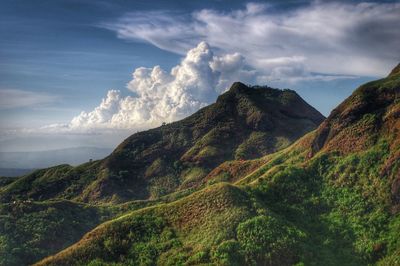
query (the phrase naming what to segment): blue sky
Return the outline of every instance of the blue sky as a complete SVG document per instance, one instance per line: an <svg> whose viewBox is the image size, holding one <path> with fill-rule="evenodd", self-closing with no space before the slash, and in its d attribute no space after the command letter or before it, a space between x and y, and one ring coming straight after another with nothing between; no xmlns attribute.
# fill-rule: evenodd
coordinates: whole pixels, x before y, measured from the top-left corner
<svg viewBox="0 0 400 266"><path fill-rule="evenodd" d="M234 81L239 80L247 83L294 89L325 116L361 83L384 76L400 60L399 1L364 2L354 1L270 1L258 2L236 1L108 1L57 0L39 1L5 0L0 2L0 104L0 150L41 150L85 145L102 146L113 146L130 133L181 118L210 103Z"/></svg>
<svg viewBox="0 0 400 266"><path fill-rule="evenodd" d="M125 9L132 9L137 10L144 7L140 5L130 7L113 3L88 1L1 1L0 6L0 38L4 41L0 41L0 89L11 89L24 90L52 95L57 104L45 103L43 107L38 106L25 108L15 108L4 111L8 117L2 114L1 119L6 119L8 126L15 124L19 126L66 122L82 110L95 107L110 88L124 88L134 69L140 66L150 66L158 64L170 65L178 61L178 56L143 43L133 43L118 39L112 31L96 26L100 22L115 18L123 14Z"/></svg>

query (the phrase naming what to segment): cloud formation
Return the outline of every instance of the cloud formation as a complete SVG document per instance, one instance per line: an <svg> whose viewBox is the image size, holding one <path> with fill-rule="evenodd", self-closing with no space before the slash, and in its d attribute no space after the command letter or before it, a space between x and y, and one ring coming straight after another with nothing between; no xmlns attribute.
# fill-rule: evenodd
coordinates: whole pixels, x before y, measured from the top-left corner
<svg viewBox="0 0 400 266"><path fill-rule="evenodd" d="M305 73L317 73L346 75L379 76L386 74L400 59L400 32L398 28L400 24L400 3L337 3L317 1L300 8L278 12L266 4L248 3L244 9L226 12L207 9L196 11L187 17L168 11L135 12L126 14L116 22L101 25L115 31L120 38L148 42L162 49L183 55L188 49L203 40L221 51L228 53L237 52L246 57L248 63L256 69L261 71L270 78L299 77L311 78Z"/></svg>
<svg viewBox="0 0 400 266"><path fill-rule="evenodd" d="M132 95L124 97L119 90L110 90L97 108L91 111L82 113L72 119L69 124L49 126L44 130L87 131L98 129L132 129L141 130L183 118L214 101L232 82L237 81L258 84L274 84L283 80L288 84L299 81L320 80L329 80L341 78L352 78L356 75L373 76L385 75L388 71L400 58L400 32L395 25L400 25L400 4L392 3L366 3L356 4L312 2L309 6L278 12L267 5L250 3L244 9L225 12L207 9L197 11L187 16L179 16L175 13L164 11L155 11L126 14L116 22L102 25L117 32L119 38L148 42L162 49L185 55L180 64L167 71L158 66L151 68L139 67L132 73L132 80L126 85Z"/></svg>
<svg viewBox="0 0 400 266"><path fill-rule="evenodd" d="M132 96L123 97L119 90L110 90L99 106L89 112L83 112L72 119L71 123L63 128L81 130L79 129L112 128L125 129L130 128L141 129L158 126L163 122L170 122L182 118L215 101L216 97L236 80L249 81L255 79L256 73L252 70L247 68L245 58L237 53L215 56L207 42L202 42L189 51L180 63L168 72L157 66L150 68L139 67L133 73L133 79L127 84L127 88L132 92Z"/></svg>

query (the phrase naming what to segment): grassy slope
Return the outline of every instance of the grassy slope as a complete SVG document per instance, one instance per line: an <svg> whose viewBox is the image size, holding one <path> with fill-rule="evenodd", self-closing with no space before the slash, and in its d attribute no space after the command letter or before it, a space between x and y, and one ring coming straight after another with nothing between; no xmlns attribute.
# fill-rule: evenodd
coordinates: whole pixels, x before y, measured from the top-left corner
<svg viewBox="0 0 400 266"><path fill-rule="evenodd" d="M82 238L82 236L103 222L120 216L132 211L156 205L175 201L192 193L194 190L185 190L162 197L156 200L139 200L131 201L120 204L104 204L96 205L65 200L32 201L28 200L24 201L20 200L0 204L0 265L10 266L17 265L29 265L52 254L59 252Z"/></svg>
<svg viewBox="0 0 400 266"><path fill-rule="evenodd" d="M264 260L263 256L253 252L251 240L258 232L253 230L254 225L259 230L264 230L271 224L282 231L272 235L266 240L274 240L279 247L279 251L270 253L271 259L277 257L278 253L289 252L285 260L294 261L296 254L291 255L289 247L297 244L297 240L303 236L293 225L285 223L271 212L267 214L264 208L256 206L247 192L235 186L224 183L219 183L195 193L185 198L166 205L161 205L136 211L112 221L105 223L86 235L79 243L65 250L54 257L49 257L37 265L78 265L82 264L101 265L112 262L117 262L123 265L151 265L155 264L168 265L198 264L214 262L218 264L233 263L240 265L245 261ZM232 253L240 250L240 245L249 245L244 252ZM260 239L259 247L262 248L266 241Z"/></svg>
<svg viewBox="0 0 400 266"><path fill-rule="evenodd" d="M92 229L105 219L110 217L109 213L104 209L85 205L67 201L44 202L43 203L24 201L6 204L0 204L0 265L26 265L34 262L44 257L59 251L77 241L86 232Z"/></svg>
<svg viewBox="0 0 400 266"><path fill-rule="evenodd" d="M318 130L310 133L290 147L275 154L247 163L242 161L226 163L209 175L210 180L217 182L221 180L236 181L236 185L218 183L174 202L132 212L118 219L107 222L86 235L81 241L60 253L41 262L37 265L52 265L61 264L120 265L186 265L209 264L228 265L259 264L266 265L365 265L369 264L394 265L399 264L400 244L399 238L400 226L399 206L400 202L399 176L400 170L400 73L392 73L388 78L367 84L355 91L353 95L337 108ZM253 165L263 164L254 170ZM243 178L239 178L242 169Z"/></svg>

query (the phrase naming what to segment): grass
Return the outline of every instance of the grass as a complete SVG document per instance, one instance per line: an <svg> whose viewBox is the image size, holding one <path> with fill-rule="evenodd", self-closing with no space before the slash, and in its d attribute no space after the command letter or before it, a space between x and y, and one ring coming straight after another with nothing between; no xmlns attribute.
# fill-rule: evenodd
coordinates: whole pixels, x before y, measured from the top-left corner
<svg viewBox="0 0 400 266"><path fill-rule="evenodd" d="M379 175L379 171L394 151L384 139L364 151L342 156L335 153L323 153L304 163L293 163L299 159L289 160L277 159L283 154L288 153L298 157L300 153L288 149L267 160L267 164L273 161L279 170L271 171L271 167L262 167L257 171L264 172L253 177L252 182L237 186L224 183L217 183L177 200L134 211L118 219L107 222L85 236L81 241L55 256L43 261L37 265L54 265L58 264L79 265L193 265L200 264L223 265L359 265L376 264L389 265L397 259L395 255L399 248L398 236L399 218L390 214L389 197L387 186L390 175L383 178ZM398 172L396 167L389 175Z"/></svg>
<svg viewBox="0 0 400 266"><path fill-rule="evenodd" d="M81 263L90 263L97 260L130 264L151 265L156 262L165 265L173 265L180 261L194 261L210 259L210 251L214 244L218 244L225 239L235 237L235 230L240 221L252 214L252 208L245 192L231 185L222 183L197 192L180 200L174 202L140 210L102 225L84 237L80 244L75 245L61 253L56 257L43 262L53 264L62 263L70 265L77 265ZM147 254L145 250L135 253L131 248L148 248L152 250L148 256L154 259L148 263L138 262L134 254ZM113 253L118 246L118 257ZM115 245L115 248L107 248L107 245Z"/></svg>
<svg viewBox="0 0 400 266"><path fill-rule="evenodd" d="M84 233L92 229L100 223L110 217L110 213L104 208L89 206L68 201L41 202L21 201L16 201L15 203L3 204L0 205L0 265L28 265L40 259L63 249L80 239Z"/></svg>

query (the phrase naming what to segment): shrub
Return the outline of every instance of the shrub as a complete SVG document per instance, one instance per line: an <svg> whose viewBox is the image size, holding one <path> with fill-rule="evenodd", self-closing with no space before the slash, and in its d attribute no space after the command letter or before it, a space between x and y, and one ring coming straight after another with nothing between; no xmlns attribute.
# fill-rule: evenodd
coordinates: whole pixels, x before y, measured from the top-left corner
<svg viewBox="0 0 400 266"><path fill-rule="evenodd" d="M209 253L206 251L199 251L190 257L186 263L186 264L193 265L197 265L199 264L208 262L209 258Z"/></svg>
<svg viewBox="0 0 400 266"><path fill-rule="evenodd" d="M298 240L302 235L302 232L295 228L287 225L272 216L267 216L261 215L248 220L240 224L237 229L237 237L241 248L245 255L246 264L261 264L286 265L289 260L291 263L295 262L294 254L291 253L291 249L295 246Z"/></svg>
<svg viewBox="0 0 400 266"><path fill-rule="evenodd" d="M245 263L244 258L240 249L240 245L238 241L234 240L228 240L223 242L216 248L216 249L213 254L213 260L219 265L228 265L237 266L244 265Z"/></svg>

